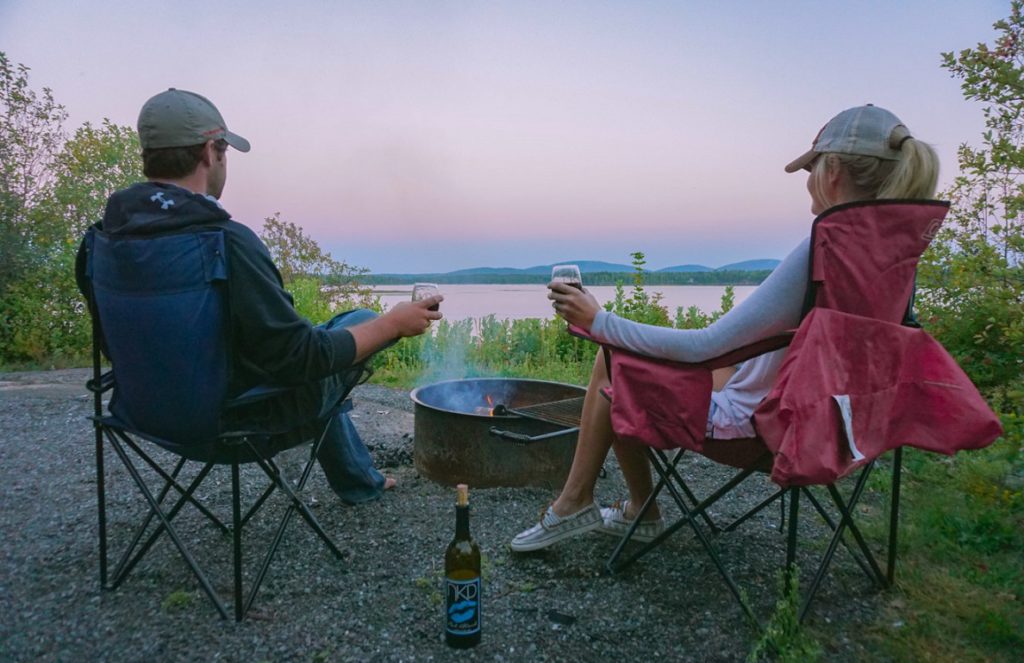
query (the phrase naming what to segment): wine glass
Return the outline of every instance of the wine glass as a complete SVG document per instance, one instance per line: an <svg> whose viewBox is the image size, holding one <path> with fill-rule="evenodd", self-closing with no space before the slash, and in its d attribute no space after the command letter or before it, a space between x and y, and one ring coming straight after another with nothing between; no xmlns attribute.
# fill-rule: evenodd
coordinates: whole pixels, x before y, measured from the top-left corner
<svg viewBox="0 0 1024 663"><path fill-rule="evenodd" d="M414 302L436 296L440 293L437 284L431 283L415 283L412 292L412 301ZM439 310L439 303L429 307L429 310L434 311Z"/></svg>
<svg viewBox="0 0 1024 663"><path fill-rule="evenodd" d="M582 291L583 290L581 274L579 268L576 264L562 264L553 266L552 270L551 281L557 283L563 283L576 288Z"/></svg>

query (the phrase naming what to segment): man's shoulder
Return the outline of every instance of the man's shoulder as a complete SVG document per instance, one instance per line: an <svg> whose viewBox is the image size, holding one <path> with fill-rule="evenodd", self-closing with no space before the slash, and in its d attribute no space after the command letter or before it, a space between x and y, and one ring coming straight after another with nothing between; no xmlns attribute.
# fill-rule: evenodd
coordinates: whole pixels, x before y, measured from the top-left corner
<svg viewBox="0 0 1024 663"><path fill-rule="evenodd" d="M257 234L249 227L244 224L239 222L232 218L229 218L222 222L225 230L228 234L236 236L239 238L251 241L254 240L261 243Z"/></svg>
<svg viewBox="0 0 1024 663"><path fill-rule="evenodd" d="M233 252L251 255L259 255L269 259L269 251L264 243L253 229L233 219L229 218L219 223L224 230L229 247Z"/></svg>

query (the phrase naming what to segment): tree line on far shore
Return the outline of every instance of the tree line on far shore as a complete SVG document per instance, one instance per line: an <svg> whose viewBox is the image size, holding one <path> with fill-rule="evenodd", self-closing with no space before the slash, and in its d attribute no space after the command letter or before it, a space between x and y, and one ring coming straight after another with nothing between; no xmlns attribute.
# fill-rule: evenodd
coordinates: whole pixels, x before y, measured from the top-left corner
<svg viewBox="0 0 1024 663"><path fill-rule="evenodd" d="M546 284L551 278L546 274L512 273L477 273L455 274L447 273L429 274L367 274L360 277L360 281L367 285L404 285L419 282L432 282L442 284ZM728 270L722 271L666 272L643 271L643 282L648 285L758 285L770 274L772 270ZM611 286L634 280L633 272L588 272L583 275L584 285Z"/></svg>

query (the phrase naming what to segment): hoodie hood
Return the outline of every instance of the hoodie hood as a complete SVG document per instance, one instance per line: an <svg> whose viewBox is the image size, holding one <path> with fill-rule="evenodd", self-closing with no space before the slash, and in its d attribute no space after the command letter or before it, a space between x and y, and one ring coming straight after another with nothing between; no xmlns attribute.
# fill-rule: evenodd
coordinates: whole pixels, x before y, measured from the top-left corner
<svg viewBox="0 0 1024 663"><path fill-rule="evenodd" d="M230 215L215 201L172 184L153 182L142 182L117 192L108 199L101 228L106 232L116 234L142 235L176 231L192 225L201 225L230 220Z"/></svg>

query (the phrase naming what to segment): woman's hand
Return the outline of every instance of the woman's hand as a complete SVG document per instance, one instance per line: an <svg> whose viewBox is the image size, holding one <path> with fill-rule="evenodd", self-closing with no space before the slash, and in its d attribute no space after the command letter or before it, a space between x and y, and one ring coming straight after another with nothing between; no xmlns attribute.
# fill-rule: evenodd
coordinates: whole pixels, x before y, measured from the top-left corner
<svg viewBox="0 0 1024 663"><path fill-rule="evenodd" d="M424 333L432 321L442 319L442 314L436 310L428 310L432 307L437 307L445 298L441 295L438 295L413 302L400 302L394 305L382 318L386 319L392 330L394 338L415 336Z"/></svg>
<svg viewBox="0 0 1024 663"><path fill-rule="evenodd" d="M560 282L552 282L547 285L550 291L547 297L552 300L555 311L568 322L589 332L600 306L595 298L588 292Z"/></svg>

